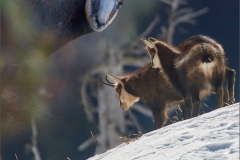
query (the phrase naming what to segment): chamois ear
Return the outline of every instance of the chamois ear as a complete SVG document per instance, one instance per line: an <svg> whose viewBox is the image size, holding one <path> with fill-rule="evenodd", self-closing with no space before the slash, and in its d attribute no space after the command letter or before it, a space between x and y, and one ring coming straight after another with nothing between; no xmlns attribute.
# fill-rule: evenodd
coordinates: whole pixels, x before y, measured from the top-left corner
<svg viewBox="0 0 240 160"><path fill-rule="evenodd" d="M141 39L141 40L146 46L146 50L147 50L150 57L152 67L156 68L153 66L160 66L155 64L153 63L157 63L159 62L154 62L154 59L156 59L157 51L158 51L156 46L153 42L148 39L144 38Z"/></svg>
<svg viewBox="0 0 240 160"><path fill-rule="evenodd" d="M158 41L158 40L152 37L148 37L148 40L152 42Z"/></svg>
<svg viewBox="0 0 240 160"><path fill-rule="evenodd" d="M152 42L145 38L142 38L141 41L148 47L152 49L155 49L155 46Z"/></svg>
<svg viewBox="0 0 240 160"><path fill-rule="evenodd" d="M108 79L109 78L116 83L119 83L123 85L123 83L121 79L112 75L107 75Z"/></svg>

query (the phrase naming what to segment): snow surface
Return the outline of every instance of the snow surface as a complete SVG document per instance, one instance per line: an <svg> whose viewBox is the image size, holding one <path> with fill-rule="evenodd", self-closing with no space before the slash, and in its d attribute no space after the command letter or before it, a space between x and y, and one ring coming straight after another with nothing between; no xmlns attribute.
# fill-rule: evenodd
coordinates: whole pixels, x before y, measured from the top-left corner
<svg viewBox="0 0 240 160"><path fill-rule="evenodd" d="M177 160L225 160L227 159L232 160L239 160L239 107L240 103L237 103L230 106L219 109L188 120L182 121L148 133L143 135L139 139L129 143L129 144L124 143L102 154L89 158L89 160L97 160L101 159L108 160Z"/></svg>

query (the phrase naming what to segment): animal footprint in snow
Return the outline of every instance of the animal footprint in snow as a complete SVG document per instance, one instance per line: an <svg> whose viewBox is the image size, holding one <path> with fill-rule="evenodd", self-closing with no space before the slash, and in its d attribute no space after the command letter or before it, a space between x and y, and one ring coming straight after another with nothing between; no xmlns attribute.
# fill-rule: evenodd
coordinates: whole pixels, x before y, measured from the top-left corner
<svg viewBox="0 0 240 160"><path fill-rule="evenodd" d="M192 135L182 135L179 139L179 141L183 141L189 139L190 139L194 136Z"/></svg>

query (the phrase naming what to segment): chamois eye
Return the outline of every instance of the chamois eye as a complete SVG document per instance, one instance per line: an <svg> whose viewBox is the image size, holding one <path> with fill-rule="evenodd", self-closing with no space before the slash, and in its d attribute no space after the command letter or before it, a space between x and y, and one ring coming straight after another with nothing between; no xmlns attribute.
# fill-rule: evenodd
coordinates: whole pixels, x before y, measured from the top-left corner
<svg viewBox="0 0 240 160"><path fill-rule="evenodd" d="M120 96L121 92L122 86L119 86L116 88L116 91Z"/></svg>
<svg viewBox="0 0 240 160"><path fill-rule="evenodd" d="M123 1L119 1L118 4L119 6L123 5Z"/></svg>
<svg viewBox="0 0 240 160"><path fill-rule="evenodd" d="M125 1L126 0L120 0L117 4L116 6L118 10L121 6L122 6Z"/></svg>

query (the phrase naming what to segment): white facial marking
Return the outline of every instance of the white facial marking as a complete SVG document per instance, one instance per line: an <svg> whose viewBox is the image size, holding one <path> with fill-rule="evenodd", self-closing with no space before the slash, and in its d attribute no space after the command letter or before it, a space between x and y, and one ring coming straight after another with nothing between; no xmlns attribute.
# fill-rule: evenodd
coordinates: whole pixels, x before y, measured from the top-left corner
<svg viewBox="0 0 240 160"><path fill-rule="evenodd" d="M121 109L128 110L135 102L139 101L139 97L136 97L128 93L124 88L124 86L121 91L120 99L121 103L124 103L125 105L126 106L122 106L120 107L125 107Z"/></svg>
<svg viewBox="0 0 240 160"><path fill-rule="evenodd" d="M159 57L157 53L156 52L153 58L153 68L157 68L162 69L161 63Z"/></svg>

